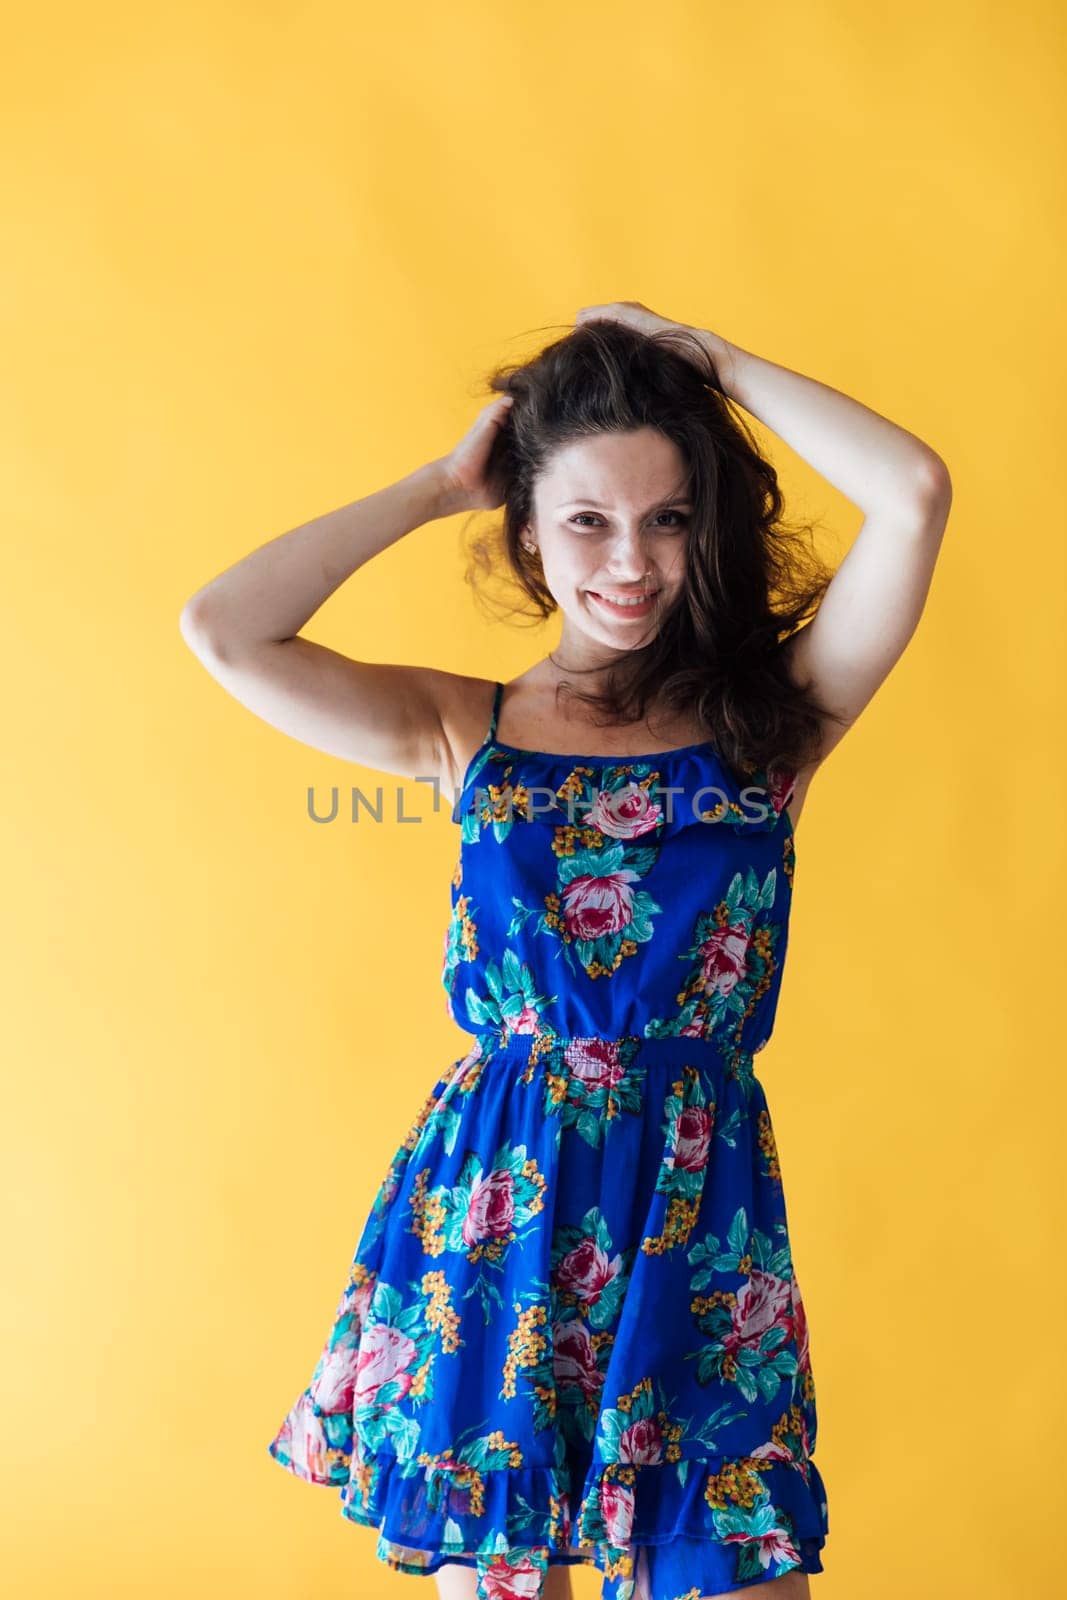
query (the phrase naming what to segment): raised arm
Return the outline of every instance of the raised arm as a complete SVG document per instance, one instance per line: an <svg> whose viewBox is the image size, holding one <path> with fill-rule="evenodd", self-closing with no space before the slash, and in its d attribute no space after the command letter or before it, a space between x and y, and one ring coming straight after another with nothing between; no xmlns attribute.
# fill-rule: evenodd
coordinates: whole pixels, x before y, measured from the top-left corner
<svg viewBox="0 0 1067 1600"><path fill-rule="evenodd" d="M865 513L860 531L830 583L814 617L783 645L792 673L801 682L812 680L815 693L845 722L824 724L821 752L808 777L846 733L900 657L916 629L928 594L953 496L947 464L921 439L837 390L745 351L701 329L730 397L774 431Z"/></svg>
<svg viewBox="0 0 1067 1600"><path fill-rule="evenodd" d="M283 534L249 554L195 593L180 614L181 635L206 669L236 699L256 715L301 742L356 763L403 776L455 777L450 732L461 723L471 680L436 668L374 663L354 659L300 637L299 631L334 591L371 558L422 524L488 502L479 475L505 411L497 399L485 407L463 440L449 456L422 466L398 482Z"/></svg>

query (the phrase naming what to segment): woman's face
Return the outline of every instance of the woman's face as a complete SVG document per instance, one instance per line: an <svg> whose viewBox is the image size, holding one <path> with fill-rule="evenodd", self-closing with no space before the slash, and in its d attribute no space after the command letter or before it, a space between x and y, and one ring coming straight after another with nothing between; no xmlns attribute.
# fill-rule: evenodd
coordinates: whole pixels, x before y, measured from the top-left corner
<svg viewBox="0 0 1067 1600"><path fill-rule="evenodd" d="M686 497L686 463L677 445L655 429L646 428L626 433L609 433L574 442L556 452L534 488L534 521L523 530L522 541L540 550L545 580L565 619L560 643L570 660L580 656L587 662L640 648L653 640L663 611L678 595L685 581L687 540L692 504ZM639 604L626 606L627 596L644 597Z"/></svg>

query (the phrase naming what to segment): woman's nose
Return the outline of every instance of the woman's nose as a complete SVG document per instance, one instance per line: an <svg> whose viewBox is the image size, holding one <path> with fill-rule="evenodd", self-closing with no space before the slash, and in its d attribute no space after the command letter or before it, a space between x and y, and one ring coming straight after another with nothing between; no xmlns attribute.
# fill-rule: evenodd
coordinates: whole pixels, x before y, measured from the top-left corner
<svg viewBox="0 0 1067 1600"><path fill-rule="evenodd" d="M607 566L611 572L621 578L629 576L641 577L651 568L652 562L649 554L643 542L639 537L621 539L614 544L608 557Z"/></svg>

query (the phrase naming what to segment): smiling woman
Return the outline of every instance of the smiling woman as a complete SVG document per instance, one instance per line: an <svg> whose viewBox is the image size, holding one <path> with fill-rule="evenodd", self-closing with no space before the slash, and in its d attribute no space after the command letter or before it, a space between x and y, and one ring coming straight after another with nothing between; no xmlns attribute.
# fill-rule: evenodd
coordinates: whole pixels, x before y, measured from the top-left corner
<svg viewBox="0 0 1067 1600"><path fill-rule="evenodd" d="M628 433L600 434L561 446L535 489L535 507L545 506L568 480L612 484L616 496L612 504L582 497L565 499L557 506L557 517L539 516L536 534L523 535L524 549L538 550L544 575L565 616L559 654L580 665L582 638L572 639L569 597L584 610L574 618L580 634L588 631L591 617L627 625L627 634L614 645L630 651L640 648L651 630L637 625L655 617L654 632L663 628L662 614L685 586L687 518L669 503L677 491L675 480L648 510L639 509L657 483L682 477L685 465L676 446L653 428L640 428ZM614 632L599 635L608 644ZM573 510L584 505L596 510Z"/></svg>
<svg viewBox="0 0 1067 1600"><path fill-rule="evenodd" d="M460 775L453 818L460 831L440 973L450 1017L468 1035L459 1058L427 1075L427 1092L375 1193L316 1366L268 1442L272 1458L298 1478L339 1489L345 1517L376 1530L379 1558L464 1600L565 1600L570 1565L599 1567L604 1600L676 1600L768 1585L783 1600L805 1600L829 1531L827 1492L814 1459L818 1427L812 1350L770 1108L755 1065L774 1028L790 932L797 814L805 783L901 653L921 611L948 510L947 483L925 445L848 398L714 339L623 304L493 382L505 387L450 454L380 493L294 530L209 584L183 614L183 632L210 671L247 705L296 737L385 771ZM343 578L407 531L440 515L501 507L504 562L535 610L563 618L558 647L511 681L351 660L296 635ZM831 578L786 531L776 477L731 411L711 352L721 349L732 393L863 504L871 484L884 488L842 570Z"/></svg>
<svg viewBox="0 0 1067 1600"><path fill-rule="evenodd" d="M673 730L714 737L733 770L798 771L817 757L834 713L788 672L780 641L811 616L832 575L785 521L776 475L726 401L714 358L699 341L655 340L616 322L590 322L525 366L496 372L489 382L514 397L507 425L494 442L492 470L505 487L502 527L474 535L468 577L475 582L501 570L515 581L535 614L562 613L561 639L547 661L558 670L550 706L532 698L526 712L538 729L573 718L612 731L632 724L640 740L650 718Z"/></svg>
<svg viewBox="0 0 1067 1600"><path fill-rule="evenodd" d="M598 589L587 589L589 596L603 605L610 614L628 616L633 619L650 615L654 609L653 602L663 593L660 587L649 574L638 586L625 587L620 585L602 586ZM566 519L568 527L590 528L590 539L603 528L606 537L610 536L611 528L590 512L579 512ZM653 516L658 525L664 517L674 518L668 529L676 535L685 534L688 518L686 514L674 507L658 512L650 511L642 522ZM578 501L569 504L589 504L592 502Z"/></svg>

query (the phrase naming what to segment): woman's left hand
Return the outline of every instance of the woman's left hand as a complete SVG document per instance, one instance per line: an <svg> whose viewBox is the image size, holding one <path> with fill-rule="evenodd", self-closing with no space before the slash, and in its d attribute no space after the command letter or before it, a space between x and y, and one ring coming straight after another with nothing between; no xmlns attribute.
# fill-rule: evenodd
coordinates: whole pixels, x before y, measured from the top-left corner
<svg viewBox="0 0 1067 1600"><path fill-rule="evenodd" d="M725 387L731 370L729 358L730 348L726 341L707 331L673 321L661 316L639 302L624 301L580 308L576 318L576 326L599 320L618 322L650 335L677 334L683 336L676 341L676 348L683 355L694 356L694 342L711 355ZM675 343L668 336L667 343Z"/></svg>
<svg viewBox="0 0 1067 1600"><path fill-rule="evenodd" d="M624 302L580 308L576 318L576 325L595 320L615 321L634 327L639 331L648 334L676 331L695 331L661 316L639 302Z"/></svg>

